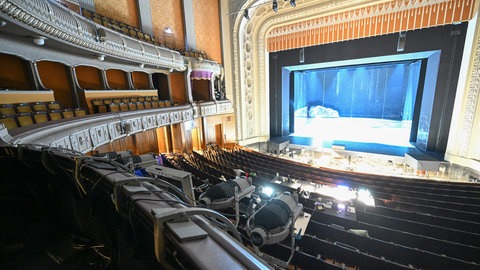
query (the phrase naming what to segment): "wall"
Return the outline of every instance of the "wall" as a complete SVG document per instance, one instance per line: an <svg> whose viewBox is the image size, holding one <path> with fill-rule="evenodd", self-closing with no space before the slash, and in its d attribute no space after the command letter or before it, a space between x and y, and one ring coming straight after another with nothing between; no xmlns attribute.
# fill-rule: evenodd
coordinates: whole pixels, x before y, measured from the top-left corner
<svg viewBox="0 0 480 270"><path fill-rule="evenodd" d="M103 15L110 18L127 24L132 26L139 27L139 21L138 12L137 1L131 0L119 0L113 1L95 0L95 5L96 13Z"/></svg>
<svg viewBox="0 0 480 270"><path fill-rule="evenodd" d="M54 93L55 100L61 104L65 108L72 108L76 107L74 100L73 93L71 86L72 86L69 76L68 71L68 67L62 64L62 63L46 61L38 61L37 64L38 71L42 84L48 89L52 89Z"/></svg>
<svg viewBox="0 0 480 270"><path fill-rule="evenodd" d="M127 78L127 73L124 71L116 69L110 69L106 71L106 74L108 85L111 89L124 90L130 89Z"/></svg>
<svg viewBox="0 0 480 270"><path fill-rule="evenodd" d="M179 104L183 104L187 103L186 89L185 80L185 74L183 73L172 73L170 76L171 96L171 100L174 102L178 102Z"/></svg>
<svg viewBox="0 0 480 270"><path fill-rule="evenodd" d="M155 129L146 131L122 138L114 141L106 145L100 146L95 150L101 153L106 152L112 152L119 151L128 150L132 151L132 153L137 155L149 153L153 153L158 154L157 134Z"/></svg>
<svg viewBox="0 0 480 270"><path fill-rule="evenodd" d="M88 66L76 66L75 69L77 79L79 86L83 89L89 89L100 90L104 89L101 74L102 71L94 67Z"/></svg>
<svg viewBox="0 0 480 270"><path fill-rule="evenodd" d="M205 0L194 0L193 3L194 19L195 35L197 50L201 50L205 51L209 59L217 62L221 64L222 60L221 35L220 34L219 1Z"/></svg>
<svg viewBox="0 0 480 270"><path fill-rule="evenodd" d="M139 72L135 71L131 73L133 84L136 90L137 89L150 89L149 80L149 74L143 72Z"/></svg>
<svg viewBox="0 0 480 270"><path fill-rule="evenodd" d="M213 143L217 145L218 137L222 137L223 143L224 145L228 144L232 144L236 142L235 127L235 119L234 114L225 114L227 115L213 116L205 117L203 121L204 121L204 135L205 139L204 140L206 145ZM216 125L222 125L223 134L217 134Z"/></svg>
<svg viewBox="0 0 480 270"><path fill-rule="evenodd" d="M31 72L28 62L18 57L12 55L4 54L0 54L0 88L3 88L13 90L34 90L35 88L33 81L30 76Z"/></svg>
<svg viewBox="0 0 480 270"><path fill-rule="evenodd" d="M196 101L209 101L211 100L210 93L210 80L191 80L192 86L192 92L193 100Z"/></svg>
<svg viewBox="0 0 480 270"><path fill-rule="evenodd" d="M164 30L166 27L170 28L173 32L175 39L175 48L180 49L184 49L185 47L184 27L183 22L182 1L178 0L150 0L152 14L152 18L153 30L155 36L160 39L159 42L161 43L165 43Z"/></svg>

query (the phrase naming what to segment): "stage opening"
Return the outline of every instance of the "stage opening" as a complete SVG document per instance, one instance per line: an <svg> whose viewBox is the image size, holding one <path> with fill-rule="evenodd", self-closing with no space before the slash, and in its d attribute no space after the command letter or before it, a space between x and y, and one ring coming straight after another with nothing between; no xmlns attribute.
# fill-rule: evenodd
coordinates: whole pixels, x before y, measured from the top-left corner
<svg viewBox="0 0 480 270"><path fill-rule="evenodd" d="M396 146L411 146L411 129L422 64L422 60L403 61L347 66L305 70L298 70L293 72L293 101L290 105L293 122L293 131L290 136L297 137L310 138L313 146L326 147L330 146L336 141L372 143Z"/></svg>

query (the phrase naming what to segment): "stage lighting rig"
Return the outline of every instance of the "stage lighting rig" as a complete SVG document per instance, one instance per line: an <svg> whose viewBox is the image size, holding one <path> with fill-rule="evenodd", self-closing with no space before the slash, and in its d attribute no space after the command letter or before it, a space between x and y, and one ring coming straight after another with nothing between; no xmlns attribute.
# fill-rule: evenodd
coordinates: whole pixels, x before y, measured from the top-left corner
<svg viewBox="0 0 480 270"><path fill-rule="evenodd" d="M294 233L295 227L295 222L302 212L303 208L302 204L298 203L298 193L291 194L288 192L284 192L268 201L247 220L246 231L249 236L255 252L266 260L277 265L287 268L293 256L295 249L295 237ZM259 248L264 245L270 245L279 243L285 240L290 235L290 256L287 261L282 261L276 258L261 252Z"/></svg>
<svg viewBox="0 0 480 270"><path fill-rule="evenodd" d="M234 180L229 180L213 186L200 195L199 199L199 203L207 208L215 210L219 210L226 209L238 203L238 201L245 197L249 197L254 192L255 188L252 184L252 179L239 176L239 173L237 171L237 176Z"/></svg>
<svg viewBox="0 0 480 270"><path fill-rule="evenodd" d="M247 231L251 239L253 245L258 247L278 243L286 239L289 234L293 231L293 225L303 209L303 205L298 202L298 195L296 194L291 195L289 192L285 192L271 199L248 219L247 224Z"/></svg>

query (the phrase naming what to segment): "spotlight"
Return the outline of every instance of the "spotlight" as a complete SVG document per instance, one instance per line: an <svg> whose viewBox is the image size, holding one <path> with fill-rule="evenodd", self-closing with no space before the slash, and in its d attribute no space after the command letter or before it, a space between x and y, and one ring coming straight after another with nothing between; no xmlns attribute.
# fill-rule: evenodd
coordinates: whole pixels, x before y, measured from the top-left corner
<svg viewBox="0 0 480 270"><path fill-rule="evenodd" d="M262 194L263 193L270 197L273 193L275 191L270 187L266 187L262 190Z"/></svg>
<svg viewBox="0 0 480 270"><path fill-rule="evenodd" d="M249 235L253 245L257 247L278 243L286 239L293 229L295 222L303 208L303 205L298 203L298 197L296 194L292 195L286 192L270 200L252 216L247 221L247 232Z"/></svg>
<svg viewBox="0 0 480 270"><path fill-rule="evenodd" d="M105 55L98 55L97 58L99 61L104 61L105 57Z"/></svg>
<svg viewBox="0 0 480 270"><path fill-rule="evenodd" d="M4 27L7 23L4 21L0 21L0 27Z"/></svg>
<svg viewBox="0 0 480 270"><path fill-rule="evenodd" d="M41 46L45 44L45 42L46 38L42 36L37 36L33 38L34 45L35 44Z"/></svg>
<svg viewBox="0 0 480 270"><path fill-rule="evenodd" d="M144 68L144 64L142 63L140 63L139 66L140 68Z"/></svg>
<svg viewBox="0 0 480 270"><path fill-rule="evenodd" d="M199 204L211 209L215 210L226 209L233 205L235 197L235 188L237 188L238 198L248 197L252 194L255 189L256 188L252 185L251 178L247 178L238 176L234 180L223 182L213 186L205 192L200 195L199 200Z"/></svg>
<svg viewBox="0 0 480 270"><path fill-rule="evenodd" d="M246 9L245 11L244 9L244 14L243 14L246 20L249 20L250 19L248 11L248 9Z"/></svg>
<svg viewBox="0 0 480 270"><path fill-rule="evenodd" d="M272 7L272 8L275 13L278 12L278 5L277 0L273 0Z"/></svg>
<svg viewBox="0 0 480 270"><path fill-rule="evenodd" d="M296 7L296 0L290 0L290 4L292 7Z"/></svg>

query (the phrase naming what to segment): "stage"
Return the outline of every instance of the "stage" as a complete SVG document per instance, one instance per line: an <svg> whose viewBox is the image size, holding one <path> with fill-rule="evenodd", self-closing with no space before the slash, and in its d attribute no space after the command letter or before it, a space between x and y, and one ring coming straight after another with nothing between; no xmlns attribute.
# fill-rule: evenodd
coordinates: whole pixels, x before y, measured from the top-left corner
<svg viewBox="0 0 480 270"><path fill-rule="evenodd" d="M304 118L296 117L295 122L295 132L287 137L271 139L268 143L266 149L268 153L276 154L280 157L291 158L314 166L332 168L343 170L409 177L425 177L444 178L443 173L445 168L440 169L444 164L443 158L434 156L423 152L414 147L409 141L411 125L411 121L399 121L380 119L356 118Z"/></svg>

